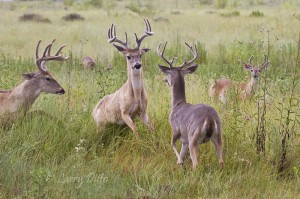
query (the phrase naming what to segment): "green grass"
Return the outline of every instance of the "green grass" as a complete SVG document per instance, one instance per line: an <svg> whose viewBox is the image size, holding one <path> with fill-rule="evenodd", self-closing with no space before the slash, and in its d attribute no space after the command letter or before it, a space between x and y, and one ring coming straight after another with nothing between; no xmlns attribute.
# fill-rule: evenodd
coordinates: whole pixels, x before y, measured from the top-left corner
<svg viewBox="0 0 300 199"><path fill-rule="evenodd" d="M155 128L155 132L150 132L140 121L136 119L137 128L142 140L138 141L127 126L110 125L103 133L97 133L91 114L95 105L102 97L115 91L125 82L127 76L124 57L113 47L107 43L107 31L112 23L116 24L118 38L124 38L124 31L128 32L130 43L134 44L133 32L143 33L143 22L140 16L125 7L133 2L125 1L119 2L108 12L103 9L97 9L75 6L66 11L62 4L22 3L8 9L8 4L1 4L0 31L0 89L11 89L22 81L21 74L36 70L34 63L34 50L39 39L43 40L42 46L56 38L54 50L61 44L66 44L63 54L71 56L70 60L63 64L49 63L49 70L66 91L66 95L60 96L42 94L32 107L30 116L17 121L10 127L0 128L0 198L296 198L300 193L300 163L299 126L297 122L293 138L289 143L287 164L283 175L277 174L281 148L281 138L278 132L280 113L286 118L286 112L277 109L282 100L286 107L294 69L299 78L299 63L295 63L300 22L293 14L299 14L300 10L294 7L290 8L287 4L270 8L262 6L237 9L241 15L232 18L208 13L212 8L196 4L179 2L177 7L168 0L163 8L154 0L152 7L159 8L150 19L155 35L146 39L142 45L153 49L143 57L143 68L145 85L149 99L148 111ZM211 143L201 145L199 151L199 168L195 171L191 171L192 163L188 156L182 168L176 165L176 157L170 146L171 130L168 121L171 105L169 88L163 81L165 77L158 69L157 64L162 62L155 53L158 43L169 41L165 56L178 56L178 66L184 57L191 57L183 42L198 45L200 56L197 62L201 64L195 74L186 76L186 91L188 103L207 103L215 107L219 114L223 123L224 157L225 167L222 172L219 167L214 147ZM223 76L229 77L239 82L247 80L249 76L241 67L239 59L245 61L254 54L253 63L260 64L263 60L263 54L268 52L272 67L268 70L267 123L267 139L265 155L256 154L255 137L257 118L257 106L255 98L245 102L234 102L234 95L229 103L224 108L220 103L211 101L208 96L209 80ZM25 13L37 13L51 20L51 24L18 21L18 17ZM96 58L97 68L94 72L84 71L80 61L86 54ZM74 12L79 13L86 20L75 22L64 22L61 17ZM248 17L253 10L259 10L264 13L264 17ZM170 22L154 22L153 18L159 16L167 17ZM38 109L50 114L52 118L35 113ZM110 63L114 68L110 71L104 70ZM298 108L294 108L295 116L299 120ZM175 10L181 11L178 15L171 14ZM229 10L215 10L223 14ZM299 98L299 84L295 98ZM268 45L268 31L270 36Z"/></svg>

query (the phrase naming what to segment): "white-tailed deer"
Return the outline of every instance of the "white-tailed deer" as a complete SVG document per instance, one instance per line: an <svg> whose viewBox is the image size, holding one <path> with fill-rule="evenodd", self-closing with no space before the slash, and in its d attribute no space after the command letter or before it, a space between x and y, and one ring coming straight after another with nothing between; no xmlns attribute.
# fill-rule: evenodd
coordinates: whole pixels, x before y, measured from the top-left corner
<svg viewBox="0 0 300 199"><path fill-rule="evenodd" d="M95 60L92 58L88 56L84 57L82 60L82 64L83 62L84 68L85 70L89 69L94 70L96 65Z"/></svg>
<svg viewBox="0 0 300 199"><path fill-rule="evenodd" d="M32 105L39 95L43 92L61 95L65 93L64 89L60 86L58 82L54 79L47 69L45 65L47 61L53 60L58 61L64 61L68 59L68 57L63 57L60 53L64 46L64 45L59 48L55 55L51 55L51 51L52 45L55 40L53 40L45 49L42 57L39 57L38 52L39 46L41 42L40 40L36 47L36 58L35 63L39 70L38 72L32 72L22 75L25 79L20 85L11 90L0 91L0 121L6 117L15 117L22 111L26 112Z"/></svg>
<svg viewBox="0 0 300 199"><path fill-rule="evenodd" d="M188 148L189 150L193 165L193 169L196 169L198 163L197 159L198 145L209 141L210 140L214 143L216 150L220 166L223 168L222 148L222 126L218 115L214 108L205 104L199 104L193 105L186 102L184 76L187 74L192 73L197 70L198 65L196 64L190 65L196 60L198 56L196 45L194 48L186 43L193 55L193 59L187 62L185 61L178 67L173 67L174 58L170 61L164 57L164 53L167 43L166 42L161 53L160 51L160 44L157 48L157 54L167 63L169 67L159 65L160 70L167 75L167 82L172 88L172 109L169 117L169 121L172 129L172 138L171 145L178 159L177 164L182 164ZM176 148L175 143L179 138L182 142L182 146L179 154Z"/></svg>
<svg viewBox="0 0 300 199"><path fill-rule="evenodd" d="M142 55L146 53L150 49L146 48L140 48L141 43L145 38L154 34L155 33L151 31L151 27L148 19L144 19L146 29L144 34L139 40L135 32L135 35L137 46L136 48L129 48L127 44L127 33L125 32L126 39L124 43L116 37L116 33L115 26L112 24L111 28L108 31L108 42L111 43L115 42L121 44L121 46L113 44L119 51L123 53L126 58L127 62L127 72L128 78L124 85L118 90L114 93L106 96L102 98L96 106L92 113L94 120L97 125L98 131L105 127L106 124L110 123L114 123L121 124L126 123L131 129L135 135L137 139L139 139L139 135L136 130L136 127L133 121L134 117L138 115L141 119L143 123L147 125L149 129L153 129L152 125L149 121L147 113L147 103L148 101L146 92L144 88L143 76L142 71L142 63L141 59Z"/></svg>
<svg viewBox="0 0 300 199"><path fill-rule="evenodd" d="M226 103L227 101L228 96L227 96L230 89L235 85L237 91L239 95L239 98L244 99L251 97L255 92L258 86L259 77L261 72L265 69L269 67L270 62L267 61L267 57L268 56L264 55L264 62L259 66L252 66L251 62L253 58L253 56L251 56L248 62L249 63L242 62L243 64L244 69L250 71L251 75L251 78L249 82L236 84L231 80L227 78L221 78L215 81L211 82L210 90L209 94L212 99L219 97L222 103Z"/></svg>

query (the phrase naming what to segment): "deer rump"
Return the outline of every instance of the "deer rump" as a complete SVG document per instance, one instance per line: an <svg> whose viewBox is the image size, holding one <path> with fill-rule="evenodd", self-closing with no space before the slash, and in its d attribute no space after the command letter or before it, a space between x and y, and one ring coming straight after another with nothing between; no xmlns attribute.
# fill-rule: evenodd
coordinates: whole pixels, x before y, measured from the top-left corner
<svg viewBox="0 0 300 199"><path fill-rule="evenodd" d="M217 133L217 132L221 132L221 125L220 120L216 111L212 107L205 104L199 104L193 105L188 103L180 106L179 107L175 107L170 116L169 120L173 128L181 133L181 141L187 141L189 138L184 136L192 136L196 133L201 137L198 137L198 144L204 143L209 141L211 137Z"/></svg>

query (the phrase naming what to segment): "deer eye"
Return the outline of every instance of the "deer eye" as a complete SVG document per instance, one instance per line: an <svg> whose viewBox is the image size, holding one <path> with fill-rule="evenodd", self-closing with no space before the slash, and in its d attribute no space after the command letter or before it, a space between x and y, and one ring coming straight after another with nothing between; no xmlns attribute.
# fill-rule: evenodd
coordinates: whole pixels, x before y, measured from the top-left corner
<svg viewBox="0 0 300 199"><path fill-rule="evenodd" d="M48 81L51 81L51 78L49 77L44 78Z"/></svg>
<svg viewBox="0 0 300 199"><path fill-rule="evenodd" d="M131 56L127 56L127 58L129 61L132 57Z"/></svg>

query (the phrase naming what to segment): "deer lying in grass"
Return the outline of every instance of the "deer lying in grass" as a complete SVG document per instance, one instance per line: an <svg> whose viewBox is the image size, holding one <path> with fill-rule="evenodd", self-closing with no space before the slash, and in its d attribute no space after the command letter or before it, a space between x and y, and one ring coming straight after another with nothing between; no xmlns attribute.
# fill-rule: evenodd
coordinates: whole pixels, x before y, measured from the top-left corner
<svg viewBox="0 0 300 199"><path fill-rule="evenodd" d="M84 68L85 70L89 69L94 70L95 68L95 66L96 64L94 59L88 56L84 57L82 60L82 64L83 62Z"/></svg>
<svg viewBox="0 0 300 199"><path fill-rule="evenodd" d="M153 129L152 125L149 121L147 113L147 103L148 99L144 87L142 69L142 65L141 58L149 49L145 48L141 49L140 46L142 42L145 38L154 34L151 30L150 22L146 18L144 20L146 27L144 35L139 39L135 33L137 48L129 48L127 44L127 33L125 32L126 37L126 41L124 42L118 39L116 36L115 26L113 24L108 32L108 43L116 42L122 45L121 46L113 44L119 51L123 53L126 58L127 62L127 72L128 78L124 85L118 90L114 93L106 96L102 98L96 106L92 113L94 120L97 125L98 131L105 127L106 124L110 123L114 123L121 124L126 123L131 129L135 135L137 139L139 139L139 135L136 130L136 127L133 121L134 117L138 115L141 119L148 127L149 129Z"/></svg>
<svg viewBox="0 0 300 199"><path fill-rule="evenodd" d="M251 78L249 82L245 83L239 83L236 88L241 99L245 99L251 97L255 92L257 90L260 73L265 69L269 67L270 62L267 61L267 57L268 56L264 55L264 62L259 66L252 66L251 62L253 58L253 56L251 56L248 63L241 62L243 63L243 65L244 69L250 71L251 75ZM222 103L226 103L227 101L227 97L229 90L233 87L233 83L230 79L226 78L221 78L217 80L212 82L211 81L210 92L210 97L213 99L217 97L219 97Z"/></svg>
<svg viewBox="0 0 300 199"><path fill-rule="evenodd" d="M220 166L223 168L222 150L222 127L221 122L215 109L205 104L199 104L193 105L186 102L184 76L187 74L192 73L197 70L198 65L196 64L190 65L198 58L197 47L194 48L186 44L194 56L192 60L185 62L178 67L173 67L174 57L170 62L164 57L164 53L167 43L166 41L161 54L160 49L161 44L157 48L157 53L170 67L159 65L160 70L167 75L167 82L172 88L172 108L169 120L172 130L172 140L171 145L178 159L177 164L182 164L183 160L189 146L190 155L195 170L198 164L197 157L198 145L209 141L210 140L214 143L219 161ZM179 155L175 143L179 138L182 142L182 147Z"/></svg>
<svg viewBox="0 0 300 199"><path fill-rule="evenodd" d="M39 46L41 42L40 40L36 47L36 58L35 63L39 70L38 72L32 72L22 75L25 79L20 85L11 90L0 91L0 119L5 120L15 118L20 112L26 113L40 94L43 92L61 95L65 93L64 89L60 86L58 82L54 79L47 69L45 65L47 61L53 60L58 61L64 61L68 59L68 57L63 57L60 53L64 46L65 45L61 46L55 55L51 55L51 49L52 45L55 40L53 40L45 49L42 57L39 57L38 52Z"/></svg>

